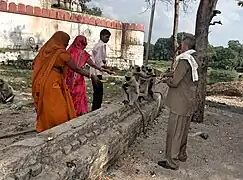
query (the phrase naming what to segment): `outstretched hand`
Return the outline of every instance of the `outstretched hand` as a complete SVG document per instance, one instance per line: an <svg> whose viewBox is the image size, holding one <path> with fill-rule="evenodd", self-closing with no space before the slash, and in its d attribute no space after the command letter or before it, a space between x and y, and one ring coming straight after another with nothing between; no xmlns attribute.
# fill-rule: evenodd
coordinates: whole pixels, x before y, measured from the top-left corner
<svg viewBox="0 0 243 180"><path fill-rule="evenodd" d="M103 67L102 66L102 71L103 71L111 75L112 74L114 74L114 72L108 68L106 67L107 68Z"/></svg>
<svg viewBox="0 0 243 180"><path fill-rule="evenodd" d="M114 74L114 72L108 69L107 69L104 71L110 75Z"/></svg>

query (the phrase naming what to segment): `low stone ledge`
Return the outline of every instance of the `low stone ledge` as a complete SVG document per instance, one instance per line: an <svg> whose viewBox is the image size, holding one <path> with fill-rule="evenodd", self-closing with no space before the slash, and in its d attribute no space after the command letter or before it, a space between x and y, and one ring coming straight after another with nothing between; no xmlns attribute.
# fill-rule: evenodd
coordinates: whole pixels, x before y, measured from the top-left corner
<svg viewBox="0 0 243 180"><path fill-rule="evenodd" d="M27 176L30 179L50 179L57 180L65 178L72 179L85 179L89 178L93 179L97 177L108 167L110 163L117 159L127 148L129 144L131 144L140 132L141 126L141 116L135 108L124 107L124 106L117 104L110 104L96 111L87 114L37 135L32 138L23 140L3 149L2 150L0 160L0 180L4 180L8 177L19 179L26 179ZM151 112L156 108L157 103L153 101L151 102L147 102L141 106L149 121L153 120L148 116L151 116Z"/></svg>

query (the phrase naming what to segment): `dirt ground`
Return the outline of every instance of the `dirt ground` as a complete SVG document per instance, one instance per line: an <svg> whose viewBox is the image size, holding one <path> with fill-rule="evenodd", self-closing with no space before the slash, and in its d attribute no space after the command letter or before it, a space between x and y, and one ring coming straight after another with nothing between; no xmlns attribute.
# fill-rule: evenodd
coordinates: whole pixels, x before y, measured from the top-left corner
<svg viewBox="0 0 243 180"><path fill-rule="evenodd" d="M30 96L30 94L21 94L20 91L18 96L17 96L12 104L0 104L0 137L7 134L8 133L14 133L30 129L34 129L35 125L35 116L36 118L35 112L33 106L32 100ZM9 138L0 139L0 149L1 149L13 143L25 139L23 138L31 137L32 133L30 134L17 136Z"/></svg>
<svg viewBox="0 0 243 180"><path fill-rule="evenodd" d="M120 159L115 165L111 167L103 179L122 180L174 180L172 179L181 180L238 180L243 179L243 145L243 120L243 115L237 114L211 107L207 107L205 114L205 122L202 124L191 123L190 135L188 142L188 155L189 157L186 163L181 163L179 170L175 171L163 169L157 165L157 162L163 158L163 154L165 150L165 143L167 123L169 111L165 109L162 111L160 117L154 122L154 126L149 129L148 138L139 138ZM209 133L209 138L205 140L198 136L194 137L190 136L194 133L200 131Z"/></svg>

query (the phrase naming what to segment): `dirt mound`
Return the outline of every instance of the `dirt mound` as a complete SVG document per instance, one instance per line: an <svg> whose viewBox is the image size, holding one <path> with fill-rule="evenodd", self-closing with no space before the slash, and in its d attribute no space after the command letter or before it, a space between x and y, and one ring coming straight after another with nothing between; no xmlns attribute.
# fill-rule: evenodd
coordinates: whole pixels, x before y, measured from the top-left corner
<svg viewBox="0 0 243 180"><path fill-rule="evenodd" d="M207 86L207 94L208 96L213 95L217 95L232 96L243 97L243 81L236 81L234 82L227 82L219 83Z"/></svg>

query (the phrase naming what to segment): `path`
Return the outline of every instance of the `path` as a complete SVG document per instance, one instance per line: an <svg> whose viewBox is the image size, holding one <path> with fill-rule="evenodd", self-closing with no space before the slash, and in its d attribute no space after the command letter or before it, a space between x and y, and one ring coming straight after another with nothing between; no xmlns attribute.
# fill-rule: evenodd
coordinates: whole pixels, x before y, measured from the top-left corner
<svg viewBox="0 0 243 180"><path fill-rule="evenodd" d="M213 108L206 107L205 120L204 124L196 124L192 123L191 126L190 133L202 131L205 131L209 133L209 138L205 140L199 137L189 137L188 150L189 157L187 163L181 163L178 171L167 170L157 166L157 161L161 159L163 155L163 151L165 150L165 139L168 115L169 111L164 109L160 116L155 122L153 127L149 131L148 138L144 139L140 138L131 146L126 154L122 156L116 164L108 170L107 175L105 175L103 179L120 180L189 180L243 180L243 119L243 115L233 113Z"/></svg>

